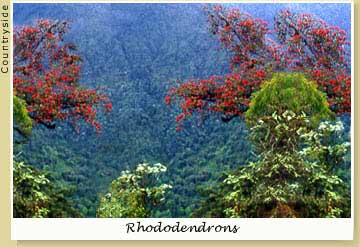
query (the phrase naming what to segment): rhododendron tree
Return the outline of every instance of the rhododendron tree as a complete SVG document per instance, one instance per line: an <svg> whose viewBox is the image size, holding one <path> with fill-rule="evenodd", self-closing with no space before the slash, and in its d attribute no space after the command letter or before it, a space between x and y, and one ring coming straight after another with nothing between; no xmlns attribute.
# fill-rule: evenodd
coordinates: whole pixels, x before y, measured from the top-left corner
<svg viewBox="0 0 360 247"><path fill-rule="evenodd" d="M350 60L349 48L350 42L346 40L346 32L338 27L330 26L323 20L314 18L311 14L294 14L288 10L282 10L275 18L275 28L274 30L280 44L287 48L285 53L284 51L284 56L287 62L286 68L298 71L303 71L307 73L308 78L317 82L319 89L327 94L331 109L337 113L351 112L351 86L350 65L348 61Z"/></svg>
<svg viewBox="0 0 360 247"><path fill-rule="evenodd" d="M107 111L111 111L112 106L106 94L100 93L96 90L92 89L88 89L80 85L80 72L82 61L81 56L77 54L75 44L64 42L64 36L68 30L69 23L65 21L38 20L33 26L18 26L14 28L14 32L13 39L14 43L13 52L14 71L13 84L14 94L19 98L25 101L27 110L35 125L39 123L49 128L55 128L57 120L62 120L71 119L71 123L77 126L77 121L82 120L91 125L98 131L101 129L101 125L96 119L98 105L102 107Z"/></svg>
<svg viewBox="0 0 360 247"><path fill-rule="evenodd" d="M200 112L204 115L209 112L216 112L222 114L222 121L228 121L237 116L242 116L247 109L253 92L259 90L261 83L270 78L273 72L282 71L290 71L303 72L310 79L316 82L319 89L327 94L327 99L331 109L337 113L351 112L351 82L348 47L349 43L346 39L346 32L337 27L330 26L324 21L316 18L310 14L294 14L288 9L280 11L274 18L274 30L270 29L268 23L243 12L237 8L227 9L220 5L206 5L205 9L208 19L210 33L216 36L224 49L231 52L230 67L232 74L221 76L213 76L207 79L191 80L172 87L165 99L167 104L171 104L174 100L179 102L182 111L176 119L179 124L177 129L180 130L182 120L196 112Z"/></svg>

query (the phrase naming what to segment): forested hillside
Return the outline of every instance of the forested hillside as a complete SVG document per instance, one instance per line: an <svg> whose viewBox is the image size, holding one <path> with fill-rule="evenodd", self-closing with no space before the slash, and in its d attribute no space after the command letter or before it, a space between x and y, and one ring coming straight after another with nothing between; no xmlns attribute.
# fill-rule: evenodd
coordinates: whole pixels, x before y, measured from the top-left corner
<svg viewBox="0 0 360 247"><path fill-rule="evenodd" d="M221 75L231 73L229 62L232 53L222 48L216 37L209 35L208 18L200 4L14 4L14 25L31 25L36 19L68 20L70 27L64 38L68 42L75 43L83 61L80 82L86 86L104 92L112 104L112 112L99 112L98 120L102 127L101 131L97 132L90 126L82 122L75 128L66 121L59 121L54 130L50 130L41 125L34 126L30 140L25 143L14 146L14 154L16 158L33 167L49 173L56 187L73 189L73 194L67 196L82 217L95 217L102 196L107 193L110 183L121 175L121 170L134 169L140 163L161 163L167 167L167 171L159 177L162 182L172 186L162 204L151 212L152 217L202 217L225 216L215 210L221 203L209 199L209 195L216 196L229 190L220 188L226 173L232 173L259 157L249 137L249 129L242 118L235 118L227 122L221 121L221 111L214 114L202 113L193 115L181 123L181 131L176 131L178 124L175 120L182 110L176 103L169 106L163 101L171 87L181 82L196 78L207 78L213 75ZM332 24L350 32L349 12L344 11L345 16L332 15L340 8L348 8L340 4L332 4L325 14L319 3L310 5L305 4L291 6L294 11L308 11ZM243 4L242 9L273 24L273 17L279 10L289 6L285 4L259 8L256 4L249 5ZM346 161L336 172L346 183L350 185L350 150L346 154ZM339 139L349 142L350 113L339 114L345 128ZM214 205L212 215L210 205Z"/></svg>

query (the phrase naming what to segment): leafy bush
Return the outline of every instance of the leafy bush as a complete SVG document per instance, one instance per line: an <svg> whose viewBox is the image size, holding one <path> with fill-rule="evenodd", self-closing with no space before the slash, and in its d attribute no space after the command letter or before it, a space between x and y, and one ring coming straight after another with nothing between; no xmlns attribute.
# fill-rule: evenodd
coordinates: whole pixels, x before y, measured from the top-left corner
<svg viewBox="0 0 360 247"><path fill-rule="evenodd" d="M55 217L61 218L66 217L80 217L81 215L72 207L72 203L66 198L72 193L70 189L56 188L50 180L50 177L45 173L26 165L22 162L14 161L13 178L13 198L14 218L32 218Z"/></svg>
<svg viewBox="0 0 360 247"><path fill-rule="evenodd" d="M172 187L167 184L162 184L158 185L160 172L161 173L166 171L166 167L159 163L152 166L145 163L143 164L139 164L133 172L128 171L130 170L123 171L122 175L111 183L108 193L100 198L100 204L97 211L97 217L105 217L114 218L118 217L127 218L133 218L151 217L151 213L154 207L165 201L165 192Z"/></svg>

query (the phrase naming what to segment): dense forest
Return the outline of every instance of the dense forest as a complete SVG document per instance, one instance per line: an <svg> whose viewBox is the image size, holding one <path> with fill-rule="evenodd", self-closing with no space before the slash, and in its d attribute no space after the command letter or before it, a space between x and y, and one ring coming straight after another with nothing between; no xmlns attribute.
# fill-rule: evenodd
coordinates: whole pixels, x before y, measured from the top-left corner
<svg viewBox="0 0 360 247"><path fill-rule="evenodd" d="M325 13L323 4L228 4L224 6L193 4L27 4L14 4L15 45L14 51L14 217L350 217L350 75L349 57L350 23L350 4L327 4ZM299 37L304 33L309 34L312 30L313 46ZM285 56L280 46L287 46L288 60L282 60ZM279 42L273 46L269 44L270 39ZM243 13L231 8L240 8Z"/></svg>

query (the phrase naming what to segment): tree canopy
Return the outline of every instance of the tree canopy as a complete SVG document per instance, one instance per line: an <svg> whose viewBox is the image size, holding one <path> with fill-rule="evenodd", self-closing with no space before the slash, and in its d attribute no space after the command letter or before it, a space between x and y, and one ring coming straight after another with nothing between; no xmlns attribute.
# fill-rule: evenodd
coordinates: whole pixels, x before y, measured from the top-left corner
<svg viewBox="0 0 360 247"><path fill-rule="evenodd" d="M223 48L231 52L230 66L232 73L228 75L218 76L212 76L207 79L199 79L182 82L170 89L165 99L166 104L171 104L174 100L178 101L182 111L175 120L179 123L178 130L180 129L182 121L194 113L206 114L210 112L222 114L222 121L228 121L246 112L249 106L252 93L257 91L262 83L271 78L274 72L303 72L308 79L316 82L318 89L326 94L330 109L337 113L351 112L351 81L349 61L349 47L350 42L346 40L346 32L337 27L328 25L325 21L316 18L310 14L296 14L287 9L280 11L274 18L274 27L272 31L266 22L236 8L226 8L220 5L206 5L205 9L208 19L210 33L217 37Z"/></svg>
<svg viewBox="0 0 360 247"><path fill-rule="evenodd" d="M253 94L248 109L245 114L245 118L248 124L256 122L260 118L264 116L268 116L275 112L281 114L287 111L291 111L298 115L304 113L309 117L313 125L317 126L321 120L334 117L334 113L329 108L328 102L326 100L326 95L318 90L315 83L307 80L303 74L297 73L275 73L270 81L266 81L261 85L261 89Z"/></svg>
<svg viewBox="0 0 360 247"><path fill-rule="evenodd" d="M87 123L94 126L98 132L101 127L100 123L96 120L97 110L96 106L103 106L107 111L111 111L112 105L106 95L95 90L86 88L80 84L80 73L82 57L76 53L76 47L73 43L64 43L64 37L69 27L68 21L55 21L40 19L32 26L18 26L14 28L14 47L13 51L14 63L14 77L13 81L14 89L14 95L24 101L29 115L33 120L35 124L39 123L49 128L55 128L56 122L58 120L72 119L72 124L76 126L78 120L83 120Z"/></svg>

